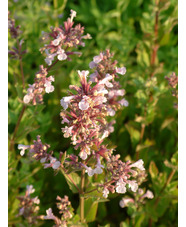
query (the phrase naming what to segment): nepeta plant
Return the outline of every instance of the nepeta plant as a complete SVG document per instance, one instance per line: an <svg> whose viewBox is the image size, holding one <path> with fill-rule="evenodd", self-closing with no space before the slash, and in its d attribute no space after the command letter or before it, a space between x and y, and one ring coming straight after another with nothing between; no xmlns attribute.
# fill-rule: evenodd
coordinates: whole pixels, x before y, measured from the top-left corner
<svg viewBox="0 0 186 227"><path fill-rule="evenodd" d="M87 70L78 71L80 86L70 84L67 96L63 97L60 101L62 108L60 115L62 119L62 131L65 138L70 137L72 146L74 146L74 153L69 155L67 152L60 152L59 158L53 156L53 151L50 151L50 145L42 142L40 134L32 145L28 145L18 144L21 156L25 155L25 150L29 150L29 156L41 162L44 168L53 168L56 173L60 171L66 178L70 188L73 192L79 194L79 211L75 217L73 210L67 196L63 199L57 195L59 213L62 214L61 219L54 215L51 207L46 211L46 215L37 215L39 207L34 204L39 204L39 199L36 197L31 199L30 194L34 191L33 186L27 186L27 190L25 196L19 197L20 203L19 215L23 215L27 219L29 224L35 224L39 220L53 220L56 226L72 226L72 224L87 223L85 212L85 203L89 198L93 198L95 203L102 201L106 201L110 193L124 194L128 191L136 194L142 189L137 189L145 177L144 161L140 159L135 162L129 161L123 162L113 148L108 145L106 139L114 130L113 124L115 124L114 115L121 108L128 106L128 102L124 97L125 91L121 86L119 82L119 75L123 76L126 72L126 67L117 67L117 61L113 59L113 54L106 50L95 56L89 65L91 73ZM52 83L54 80L54 76L48 76L49 70L59 61L70 60L70 55L81 55L76 50L78 46L84 46L82 39L90 38L90 35L83 36L84 28L79 25L73 26L73 19L76 15L75 11L71 10L70 18L68 18L64 25L57 28L51 28L51 33L43 33L43 40L48 43L40 50L45 56L45 61L48 66L40 65L40 70L36 75L33 84L27 89L27 93L23 99L24 105L31 103L37 105L43 103L43 94L54 92L54 87ZM14 23L10 23L10 32L16 37L16 29ZM148 192L138 199L152 198L153 194ZM127 202L123 199L119 206L124 207ZM101 174L101 178L95 177ZM133 203L133 199L129 200Z"/></svg>

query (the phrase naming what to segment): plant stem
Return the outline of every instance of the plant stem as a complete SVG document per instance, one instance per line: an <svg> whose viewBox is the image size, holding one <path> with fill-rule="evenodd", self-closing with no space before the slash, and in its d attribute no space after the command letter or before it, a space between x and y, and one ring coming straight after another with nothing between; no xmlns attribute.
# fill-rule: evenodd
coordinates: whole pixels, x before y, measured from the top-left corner
<svg viewBox="0 0 186 227"><path fill-rule="evenodd" d="M79 196L80 198L80 217L81 223L84 223L84 192L85 178L85 169L83 169L81 173L81 187Z"/></svg>
<svg viewBox="0 0 186 227"><path fill-rule="evenodd" d="M48 71L60 60L56 59L55 63L54 61L53 64L48 67L47 66L47 71Z"/></svg>
<svg viewBox="0 0 186 227"><path fill-rule="evenodd" d="M15 141L16 134L20 124L22 118L26 108L26 104L25 106L24 104L20 114L16 125L14 131L13 136L10 143L10 150L13 150L13 148Z"/></svg>
<svg viewBox="0 0 186 227"><path fill-rule="evenodd" d="M154 67L157 54L157 53L159 46L157 42L158 40L158 26L159 14L159 10L157 9L155 15L155 19L154 32L154 44L152 53L151 57L151 61L150 63L153 70L153 66ZM156 6L158 9L159 4L159 0L156 0ZM154 75L154 69L151 74L151 77L155 76Z"/></svg>
<svg viewBox="0 0 186 227"><path fill-rule="evenodd" d="M89 191L85 192L84 191L84 195L95 191L97 190L97 187ZM104 182L104 186L110 184L111 184L116 181L111 180L109 181L105 183Z"/></svg>

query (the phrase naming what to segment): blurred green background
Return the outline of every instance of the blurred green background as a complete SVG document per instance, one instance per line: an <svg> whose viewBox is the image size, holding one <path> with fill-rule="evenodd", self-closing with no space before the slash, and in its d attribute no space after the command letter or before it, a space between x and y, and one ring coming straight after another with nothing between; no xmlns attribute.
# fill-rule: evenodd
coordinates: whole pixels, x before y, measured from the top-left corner
<svg viewBox="0 0 186 227"><path fill-rule="evenodd" d="M49 75L55 75L55 92L44 95L44 105L34 106L27 108L16 135L14 148L9 151L9 226L27 226L21 217L16 217L19 202L16 197L24 193L27 184L32 184L36 190L35 195L38 195L41 201L40 208L40 213L44 215L47 208L51 207L56 212L55 200L57 195L61 196L68 195L73 207L78 208L78 195L73 195L61 174L54 175L52 169L45 169L35 161L31 162L27 157L21 157L17 148L18 144L31 144L37 135L41 135L42 140L51 146L51 150L55 151L54 155L58 156L60 151L74 152L69 139L65 139L61 131L61 122L59 114L61 109L60 100L65 95L69 85L78 83L77 70L88 70L93 57L108 48L115 54L113 58L118 61L119 65L127 67L127 73L120 77L120 83L126 91L126 98L129 102L129 106L118 111L116 115L115 131L107 138L107 143L117 147L115 153L119 153L122 160L130 159L134 161L142 157L148 174L147 179L141 187L152 190L156 198L147 202L136 210L132 208L120 208L119 203L123 195L111 195L109 202L99 204L96 219L88 226L139 227L153 226L164 227L177 227L177 111L174 107L175 99L172 95L168 83L163 77L170 76L172 72L178 73L178 51L177 0L171 0L79 0L56 0L52 1L42 0L9 0L9 9L11 17L15 19L17 25L21 25L21 37L24 41L23 48L28 51L23 57L23 66L27 85L34 83L34 75L39 70L39 65L44 64L44 59L39 50L43 45L41 38L41 31L49 32L50 26L56 26L63 23L69 15L71 9L77 11L77 16L74 24L81 23L85 28L85 33L90 33L93 39L85 41L86 46L80 49L83 55L79 58L75 56L71 62L57 63ZM14 59L9 59L9 141L12 137L19 115L23 105L20 101L23 96L20 74L19 61ZM9 36L9 50L16 42ZM52 222L46 221L40 226L52 226Z"/></svg>

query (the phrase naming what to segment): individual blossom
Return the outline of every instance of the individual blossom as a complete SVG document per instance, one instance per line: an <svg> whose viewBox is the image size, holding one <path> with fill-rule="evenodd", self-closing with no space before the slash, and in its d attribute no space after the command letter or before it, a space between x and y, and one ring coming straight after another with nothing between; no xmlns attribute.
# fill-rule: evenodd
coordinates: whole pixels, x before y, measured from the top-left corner
<svg viewBox="0 0 186 227"><path fill-rule="evenodd" d="M141 159L136 162L130 165L130 167L135 167L143 171L144 170L145 170L144 166L143 165L144 163L142 159Z"/></svg>
<svg viewBox="0 0 186 227"><path fill-rule="evenodd" d="M103 191L102 191L104 199L105 198L107 198L109 193L109 191L105 186Z"/></svg>
<svg viewBox="0 0 186 227"><path fill-rule="evenodd" d="M143 195L140 199L148 198L149 199L153 199L154 198L154 194L151 192L153 191L147 190L145 194L143 194Z"/></svg>
<svg viewBox="0 0 186 227"><path fill-rule="evenodd" d="M50 163L46 163L44 164L44 168L47 168L52 167L54 169L58 169L59 168L61 163L55 158L51 157L50 158Z"/></svg>
<svg viewBox="0 0 186 227"><path fill-rule="evenodd" d="M121 208L127 207L129 204L133 204L134 203L134 199L126 197L124 198L121 199L123 200L120 200L119 204Z"/></svg>
<svg viewBox="0 0 186 227"><path fill-rule="evenodd" d="M118 182L117 180L116 187L116 192L119 193L125 193L126 191L126 184L121 177Z"/></svg>
<svg viewBox="0 0 186 227"><path fill-rule="evenodd" d="M22 150L20 151L20 155L23 156L25 154L25 150L29 148L30 146L29 145L25 145L19 144L18 147L18 149Z"/></svg>

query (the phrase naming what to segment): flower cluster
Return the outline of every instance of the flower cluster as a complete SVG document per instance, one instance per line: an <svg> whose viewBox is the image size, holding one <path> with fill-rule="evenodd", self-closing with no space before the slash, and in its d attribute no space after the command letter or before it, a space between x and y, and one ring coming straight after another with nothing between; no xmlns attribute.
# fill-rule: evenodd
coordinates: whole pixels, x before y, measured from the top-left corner
<svg viewBox="0 0 186 227"><path fill-rule="evenodd" d="M57 208L59 209L59 213L62 214L61 219L54 215L51 208L49 208L46 212L47 215L42 218L44 219L53 220L55 223L56 224L52 227L67 227L67 223L72 217L72 210L71 203L68 199L68 196L64 196L64 198L62 198L59 196L58 195L56 199L60 201L57 204Z"/></svg>
<svg viewBox="0 0 186 227"><path fill-rule="evenodd" d="M91 82L87 82L87 78L89 71L78 71L79 76L80 80L81 86L79 87L75 85L71 85L69 89L74 90L74 94L72 91L69 91L69 96L61 98L61 104L64 110L60 114L62 118L62 123L65 123L69 126L65 126L62 130L64 134L64 137L71 137L72 142L76 149L80 148L80 152L79 155L81 159L86 160L91 153L91 148L96 144L100 143L103 139L103 133L101 132L102 126L106 124L105 116L107 115L107 112L105 103L107 100L104 95L108 92L105 88L105 82L111 79L109 76L106 80L100 80L95 86L91 87Z"/></svg>
<svg viewBox="0 0 186 227"><path fill-rule="evenodd" d="M34 84L28 86L30 87L27 89L27 93L24 97L23 100L26 104L32 101L32 104L35 105L38 103L42 103L43 101L43 94L45 93L49 93L54 91L54 87L51 83L54 81L54 77L52 76L47 77L48 73L47 68L44 68L43 64L42 66L41 64L39 72L36 73L35 80Z"/></svg>
<svg viewBox="0 0 186 227"><path fill-rule="evenodd" d="M19 196L18 198L20 201L19 208L19 212L18 216L23 216L27 219L28 223L32 224L36 224L39 217L37 214L39 210L39 206L37 205L41 202L40 201L37 196L33 198L32 199L30 195L35 192L35 190L32 185L29 185L25 188L27 188L26 192L24 196Z"/></svg>
<svg viewBox="0 0 186 227"><path fill-rule="evenodd" d="M11 18L10 17L10 12L8 12L8 27L10 34L12 38L17 39L18 37L22 32L20 29L20 25L16 26L15 25L15 20Z"/></svg>
<svg viewBox="0 0 186 227"><path fill-rule="evenodd" d="M27 94L25 95L23 100L26 105L32 101L32 105L41 104L43 101L43 95L46 93L50 93L54 91L54 87L51 83L54 81L54 77L52 76L47 77L49 71L53 65L59 61L67 60L71 60L69 56L75 54L80 55L82 53L71 50L73 47L78 48L78 46L82 46L86 45L81 40L91 38L89 34L83 36L84 31L84 27L79 24L73 27L73 19L76 15L75 11L71 10L70 18L66 19L68 20L64 22L64 26L65 27L61 26L57 28L51 28L51 33L44 33L43 40L47 41L50 43L45 45L42 49L41 47L41 52L44 51L47 56L45 59L45 61L48 67L40 66L40 70L35 74L34 84L30 85L27 90ZM56 60L52 65L53 59L57 56ZM69 50L67 49L72 48Z"/></svg>
<svg viewBox="0 0 186 227"><path fill-rule="evenodd" d="M20 25L16 26L15 25L15 20L11 18L10 17L10 12L8 12L8 27L11 38L12 38L17 40L17 47L13 46L12 48L11 46L11 50L8 50L9 57L10 55L11 57L12 58L19 59L23 56L22 55L26 53L26 50L22 50L22 45L24 42L24 40L23 39L19 40L19 37L22 32L20 29Z"/></svg>
<svg viewBox="0 0 186 227"><path fill-rule="evenodd" d="M116 191L118 193L126 193L127 189L127 188L134 192L136 192L138 188L138 183L136 180L136 178L139 173L140 172L146 170L143 166L143 160L141 160L141 159L136 162L132 164L131 165L131 161L123 162L119 159L121 155L111 155L110 153L109 158L107 158L106 172L107 170L107 182L103 185L102 186L104 187L103 191L103 195L106 199L110 190L112 193ZM132 168L136 168L135 170Z"/></svg>
<svg viewBox="0 0 186 227"><path fill-rule="evenodd" d="M140 204L144 204L145 203L144 199L146 198L151 199L155 198L154 197L153 193L149 190L146 191L146 193L144 193L144 190L140 188L134 193L134 198L129 197L125 197L120 200L119 204L121 208L132 206L135 206L137 208Z"/></svg>
<svg viewBox="0 0 186 227"><path fill-rule="evenodd" d="M104 79L106 80L105 84L108 91L106 95L107 101L107 109L109 113L110 117L115 115L115 111L122 106L128 106L128 101L124 98L120 99L120 97L123 97L125 93L125 89L120 89L121 87L120 83L115 79L119 78L118 74L123 75L126 73L126 68L124 67L119 68L115 65L117 65L117 61L112 61L113 55L115 55L108 50L104 51L106 52L101 52L97 57L96 55L90 63L89 66L92 70L93 68L95 72L90 75L90 81L95 82L97 82ZM111 77L110 81L107 80L108 77Z"/></svg>
<svg viewBox="0 0 186 227"><path fill-rule="evenodd" d="M84 27L83 27L79 24L74 27L73 26L74 22L73 21L74 17L76 17L76 12L72 10L69 18L64 22L64 26L60 26L56 28L51 27L51 32L49 33L43 33L43 40L50 42L47 44L42 48L41 47L41 52L45 52L46 56L45 61L49 66L51 65L55 57L57 57L57 60L61 61L66 60L70 60L70 55L76 54L80 55L81 53L80 52L70 51L67 49L73 47L77 48L79 46L85 46L85 43L81 40L84 39L89 39L92 37L88 34L83 36L84 31Z"/></svg>
<svg viewBox="0 0 186 227"><path fill-rule="evenodd" d="M40 136L37 136L37 140L35 141L34 139L34 144L32 145L24 145L20 144L18 145L18 149L22 149L21 150L20 154L23 156L25 152L26 149L29 149L29 152L31 156L37 160L41 160L39 161L44 164L44 168L47 168L52 167L54 169L58 169L60 167L61 163L57 159L52 156L53 152L54 151L50 151L48 154L47 151L50 146L51 145L45 144L44 145L41 141ZM49 161L50 161L50 163L46 163Z"/></svg>

